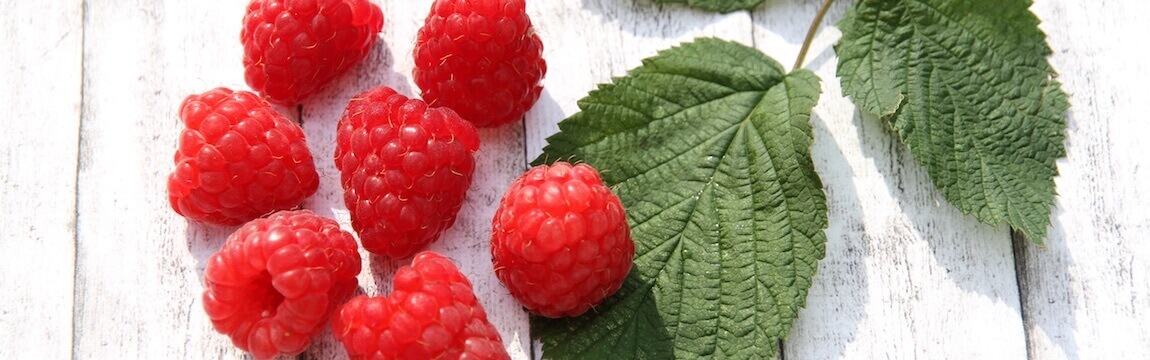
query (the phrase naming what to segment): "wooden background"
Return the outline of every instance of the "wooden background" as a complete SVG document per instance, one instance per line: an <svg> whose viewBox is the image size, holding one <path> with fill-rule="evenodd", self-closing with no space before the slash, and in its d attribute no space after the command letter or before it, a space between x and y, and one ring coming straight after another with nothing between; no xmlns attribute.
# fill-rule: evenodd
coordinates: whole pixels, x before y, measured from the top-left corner
<svg viewBox="0 0 1150 360"><path fill-rule="evenodd" d="M1131 0L1037 0L1034 9L1054 51L1051 60L1074 104L1068 115L1067 158L1059 161L1058 193L1049 237L1044 248L1013 239L1008 228L982 225L945 202L910 155L878 121L864 116L840 92L831 45L840 37L834 25L852 2L843 0L833 7L816 39L806 66L823 78L823 96L814 111L814 163L825 184L830 207L827 251L807 303L784 346L787 359L1136 359L1150 357L1150 157L1146 156L1150 109L1145 44L1150 31L1150 2ZM0 0L0 241L0 359L126 358L130 359L239 358L245 356L210 328L199 299L204 262L233 229L191 225L168 208L165 186L180 126L174 111L184 96L220 86L244 89L238 34L246 0ZM542 98L522 123L483 131L477 176L457 224L432 248L451 256L469 276L514 359L535 357L526 316L493 276L486 243L490 217L503 190L539 152L558 121L576 112L576 99L660 50L699 36L715 36L755 46L787 66L792 63L819 0L768 0L755 11L719 15L642 0L531 0L528 9L544 42L549 69ZM350 74L297 109L282 109L303 123L322 178L319 192L304 207L335 218L350 229L333 164L334 126L349 96L382 83L412 95L410 49L432 0L375 0L384 10L387 24L372 54ZM396 263L370 258L360 279L366 294L385 294ZM305 356L309 359L341 359L347 356L327 332Z"/></svg>

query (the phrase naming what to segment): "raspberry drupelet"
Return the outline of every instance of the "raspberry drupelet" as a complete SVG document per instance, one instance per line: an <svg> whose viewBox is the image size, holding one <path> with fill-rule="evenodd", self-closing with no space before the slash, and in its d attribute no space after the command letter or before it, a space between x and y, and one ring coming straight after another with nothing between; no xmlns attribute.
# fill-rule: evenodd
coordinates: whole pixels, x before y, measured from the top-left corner
<svg viewBox="0 0 1150 360"><path fill-rule="evenodd" d="M631 268L635 249L623 208L619 200L602 181L597 171L587 164L572 165L563 161L549 166L543 165L533 168L513 182L503 197L493 219L491 250L496 275L518 301L533 313L552 318L580 315L618 290Z"/></svg>
<svg viewBox="0 0 1150 360"><path fill-rule="evenodd" d="M393 281L393 291L386 297L374 297L358 296L341 307L333 317L332 324L334 334L353 359L509 359L498 332L488 320L472 289L472 285L450 260L436 253L428 251L415 256L410 266L406 266L397 271Z"/></svg>
<svg viewBox="0 0 1150 360"><path fill-rule="evenodd" d="M338 125L335 164L340 171L345 203L350 213L353 227L357 232L365 249L373 253L394 258L406 258L425 248L440 237L442 232L453 225L471 183L475 165L473 154L479 147L478 133L472 125L447 108L429 108L423 101L408 98L387 87L377 87L360 94L352 99Z"/></svg>
<svg viewBox="0 0 1150 360"><path fill-rule="evenodd" d="M308 210L279 212L247 223L229 237L222 249L209 258L204 274L205 288L203 295L204 308L215 330L230 337L235 346L251 353L256 359L267 359L279 355L294 355L302 352L311 344L311 339L323 330L336 306L352 295L357 287L357 276L361 269L361 260L355 240L333 220L317 216Z"/></svg>
<svg viewBox="0 0 1150 360"><path fill-rule="evenodd" d="M415 65L413 72L414 80L422 91L422 96L430 105L450 107L465 119L480 127L493 127L519 120L536 103L542 89L541 80L546 72L546 63L542 56L543 46L526 12L526 0L436 0L433 5L423 27L419 30L414 51Z"/></svg>
<svg viewBox="0 0 1150 360"><path fill-rule="evenodd" d="M383 26L384 18L379 7L367 0L252 0L247 7L240 38L244 49L243 62L247 84L273 103L286 106L295 105L312 95L359 63L368 54Z"/></svg>
<svg viewBox="0 0 1150 360"><path fill-rule="evenodd" d="M217 88L201 94L188 96L179 107L179 116L184 125L175 156L175 168L168 178L167 186L170 204L177 213L195 221L221 225L237 225L275 211L295 208L307 197L315 193L318 187L318 176L301 128L274 110L254 93Z"/></svg>

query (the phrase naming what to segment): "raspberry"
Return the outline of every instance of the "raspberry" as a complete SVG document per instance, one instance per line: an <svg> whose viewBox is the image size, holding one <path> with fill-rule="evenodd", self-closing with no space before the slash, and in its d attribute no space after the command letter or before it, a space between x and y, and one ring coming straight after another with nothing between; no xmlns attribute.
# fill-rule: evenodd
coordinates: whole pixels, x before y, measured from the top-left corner
<svg viewBox="0 0 1150 360"><path fill-rule="evenodd" d="M518 120L529 110L539 97L542 88L540 82L546 72L546 64L542 57L542 44L526 14L524 0L437 0L419 32L415 49L414 81L422 90L422 97L432 105L450 107L478 127L492 127Z"/></svg>
<svg viewBox="0 0 1150 360"><path fill-rule="evenodd" d="M547 317L576 316L583 313L617 291L631 268L635 248L620 200L602 182L597 171L587 164L571 165L562 161L549 166L537 166L513 182L503 197L494 217L491 250L496 275L518 301L531 312Z"/></svg>
<svg viewBox="0 0 1150 360"><path fill-rule="evenodd" d="M335 307L355 291L361 262L354 239L333 220L317 216L308 210L278 212L267 218L254 220L244 225L229 237L221 250L210 257L205 272L204 308L216 331L229 336L235 346L262 360L281 354L296 355L308 347L312 338L322 331Z"/></svg>
<svg viewBox="0 0 1150 360"><path fill-rule="evenodd" d="M381 30L384 22L382 11L368 0L252 0L248 5L241 34L244 53L245 80L251 87L276 104L288 106L297 104L352 68L367 55Z"/></svg>
<svg viewBox="0 0 1150 360"><path fill-rule="evenodd" d="M351 100L338 126L335 164L340 171L345 203L350 212L353 228L357 231L364 246L370 252L395 258L408 257L435 241L443 231L453 224L470 184L475 165L473 155L479 146L478 134L474 127L448 108L428 108L424 102L397 94L393 89L381 86L360 94Z"/></svg>
<svg viewBox="0 0 1150 360"><path fill-rule="evenodd" d="M450 260L434 252L426 251L415 256L411 265L398 270L393 280L393 292L385 298L357 296L338 309L332 320L332 327L336 338L341 341L352 359L509 359L498 332L487 319L485 311L475 297L471 284Z"/></svg>
<svg viewBox="0 0 1150 360"><path fill-rule="evenodd" d="M318 189L318 176L301 127L273 110L266 101L249 92L217 88L202 94L188 96L179 107L179 115L185 127L181 134L175 158L175 169L168 178L169 202L176 212L193 220L222 225L237 225L277 210L294 208Z"/></svg>

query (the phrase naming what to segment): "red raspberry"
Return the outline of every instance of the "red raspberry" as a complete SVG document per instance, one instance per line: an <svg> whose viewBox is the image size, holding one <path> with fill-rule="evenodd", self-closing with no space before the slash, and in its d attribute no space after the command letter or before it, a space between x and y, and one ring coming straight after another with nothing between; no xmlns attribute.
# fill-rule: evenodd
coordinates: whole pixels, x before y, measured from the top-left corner
<svg viewBox="0 0 1150 360"><path fill-rule="evenodd" d="M471 182L474 166L473 153L479 148L479 137L474 127L448 108L428 108L424 102L397 94L393 89L381 86L360 94L351 100L338 126L335 162L340 171L345 203L350 212L353 227L359 234L364 247L370 252L395 258L408 257L435 241L443 231L453 224Z"/></svg>
<svg viewBox="0 0 1150 360"><path fill-rule="evenodd" d="M222 225L237 225L277 210L294 208L318 189L318 176L301 127L271 109L267 102L250 92L217 88L202 94L188 96L179 107L179 115L184 124L175 158L175 169L168 178L169 203L176 212L193 220Z"/></svg>
<svg viewBox="0 0 1150 360"><path fill-rule="evenodd" d="M398 269L393 280L393 292L385 298L357 296L338 309L332 320L332 327L336 338L343 343L352 359L509 359L498 332L487 319L485 311L476 299L471 284L450 260L437 253L426 251L415 256L411 265Z"/></svg>
<svg viewBox="0 0 1150 360"><path fill-rule="evenodd" d="M419 32L415 49L414 81L422 90L422 97L432 105L450 107L478 127L492 127L519 120L529 110L539 97L542 88L540 82L546 72L546 64L542 57L542 44L525 11L525 0L437 0Z"/></svg>
<svg viewBox="0 0 1150 360"><path fill-rule="evenodd" d="M516 299L532 312L547 317L576 316L597 305L620 288L632 265L634 246L622 206L619 200L602 181L597 171L587 164L571 165L562 161L549 166L544 165L533 168L513 183L503 197L494 217L491 251L496 275Z"/></svg>
<svg viewBox="0 0 1150 360"><path fill-rule="evenodd" d="M308 347L312 338L322 331L335 307L355 291L361 262L354 238L333 220L317 216L308 210L279 212L267 218L254 220L246 224L230 236L221 250L210 257L205 272L204 308L216 331L229 336L235 346L261 359L270 358L280 354L296 355Z"/></svg>
<svg viewBox="0 0 1150 360"><path fill-rule="evenodd" d="M244 49L245 79L250 86L274 103L289 106L297 104L349 70L364 58L370 50L382 28L384 20L381 9L367 0L251 0L244 18L241 39Z"/></svg>

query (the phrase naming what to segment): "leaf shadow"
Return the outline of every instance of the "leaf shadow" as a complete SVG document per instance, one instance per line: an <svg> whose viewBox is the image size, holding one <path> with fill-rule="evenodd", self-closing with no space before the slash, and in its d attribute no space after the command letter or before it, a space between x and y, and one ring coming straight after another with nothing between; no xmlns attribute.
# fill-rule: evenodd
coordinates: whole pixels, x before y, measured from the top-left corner
<svg viewBox="0 0 1150 360"><path fill-rule="evenodd" d="M1077 293L1084 291L1069 270L1077 265L1067 242L1072 235L1062 220L1063 216L1071 216L1064 205L1061 197L1056 196L1051 216L1051 227L1042 245L1036 245L1019 233L1012 233L1014 255L1028 347L1032 348L1053 346L1061 349L1066 359L1080 359L1078 346L1076 313L1072 311L1057 311L1061 309L1080 309ZM1075 134L1080 132L1074 111L1068 111L1066 117L1067 127L1065 145L1068 154L1074 153L1074 146L1089 146L1085 144L1076 144ZM1095 219L1110 230L1105 232L1113 235L1115 239L1130 238L1122 235L1121 225L1109 213L1106 217ZM1059 168L1065 168L1063 164L1068 158L1058 160ZM1085 151L1104 151L1106 150L1089 148ZM1104 199L1098 199L1097 203L1106 203Z"/></svg>
<svg viewBox="0 0 1150 360"><path fill-rule="evenodd" d="M952 345L884 349L867 346L876 337L863 329L883 329L891 332L886 336L911 344L932 342L954 344L953 334L940 330L949 326L972 327L1017 326L1007 319L999 323L979 311L993 308L992 314L1022 317L1007 227L989 227L967 217L943 199L924 169L882 121L862 114L843 96L837 78L831 75L824 79L824 95L812 118L816 140L811 150L828 197L829 220L827 253L808 298L808 310L802 313L786 344L788 358L837 358L860 351L872 357L889 356L897 357L930 356L924 349L946 349ZM811 18L796 19L788 14L813 14L820 1L769 0L755 11L756 37L760 47L801 45ZM826 34L851 6L849 2L839 2L827 13L804 67L826 76L834 73L836 59L831 34ZM848 108L854 112L848 124L844 115L837 119L821 117L819 112L845 114ZM971 334L968 343L995 340L980 334ZM953 302L954 310L939 311L936 305ZM947 298L956 294L964 294L957 301ZM880 302L866 295L882 297ZM1011 348L1024 354L1026 349ZM984 333L1003 334L1003 330Z"/></svg>
<svg viewBox="0 0 1150 360"><path fill-rule="evenodd" d="M684 4L657 4L650 0L579 0L583 14L590 14L603 25L639 38L658 39L665 39L669 37L683 37L692 34L699 34L690 38L701 36L709 30L707 28L733 17L749 17L749 11L739 11L723 14L701 10ZM582 23L588 23L590 19L583 19ZM565 30L572 26L563 26ZM563 18L550 16L546 18Z"/></svg>
<svg viewBox="0 0 1150 360"><path fill-rule="evenodd" d="M805 307L801 310L782 346L783 358L841 358L846 354L846 347L857 337L860 323L867 317L866 308L870 300L868 292L857 290L869 288L865 261L871 256L873 249L866 245L869 241L865 230L864 213L858 201L858 190L855 186L849 164L844 155L845 151L828 130L827 121L816 108L811 117L815 140L811 149L815 167L821 178L827 199L828 219L826 255L818 264L818 271L809 290ZM826 338L837 341L826 342Z"/></svg>
<svg viewBox="0 0 1150 360"><path fill-rule="evenodd" d="M1013 242L1019 288L1022 292L1023 319L1029 348L1052 345L1061 350L1066 359L1080 359L1076 336L1077 322L1074 312L1051 311L1051 309L1076 309L1080 307L1074 284L1074 276L1067 270L1074 266L1074 259L1066 244L1066 231L1057 219L1057 213L1062 211L1056 210L1054 217L1054 227L1041 248L1019 234L1014 234ZM1032 277L1032 273L1041 273L1045 275ZM1042 281L1048 279L1057 279L1061 281Z"/></svg>
<svg viewBox="0 0 1150 360"><path fill-rule="evenodd" d="M538 100L525 117L524 129L525 157L527 166L542 154L542 146L546 144L546 138L559 132L558 122L568 117L547 87L544 87ZM541 145L534 147L530 145Z"/></svg>
<svg viewBox="0 0 1150 360"><path fill-rule="evenodd" d="M876 263L875 269L906 277L909 286L891 283L884 288L895 301L889 303L896 314L903 314L907 332L917 341L944 340L976 343L997 340L989 337L957 339L951 334L937 329L955 327L1003 328L1017 325L1020 332L1022 312L1014 269L1014 257L1008 228L1004 225L993 227L982 224L972 217L964 215L944 198L923 167L884 122L856 110L854 118L862 156L868 160L881 181L879 201L893 201L895 213L882 219L874 219L863 228L866 245L872 248L868 261ZM1006 313L1017 317L1017 321L986 316L989 308L999 315ZM958 299L950 298L956 290L964 294L978 294L978 298L964 295ZM947 312L932 308L948 302L953 308ZM858 204L876 197L859 194ZM924 259L918 255L928 251L932 258ZM902 265L905 269L890 267L891 263ZM987 332L1001 335L1005 331ZM1024 354L1025 348L1014 349ZM948 283L958 288L949 288Z"/></svg>
<svg viewBox="0 0 1150 360"><path fill-rule="evenodd" d="M777 55L788 55L777 59L789 68L805 39L811 22L818 11L821 1L817 0L767 0L752 13L753 30L756 41L756 47L768 54ZM837 42L837 36L827 35L838 31L835 25L852 6L851 2L839 2L832 5L821 23L807 55L803 68L812 70L823 69L828 63L833 65L836 59L832 42L827 41L833 39ZM779 53L784 49L792 49L793 53Z"/></svg>
<svg viewBox="0 0 1150 360"><path fill-rule="evenodd" d="M811 155L814 166L822 181L827 201L828 221L825 257L820 261L804 306L783 343L782 358L807 359L846 358L853 342L867 340L863 325L870 315L867 307L874 301L869 290L883 279L869 279L868 262L876 251L873 235L867 231L867 219L860 190L856 182L858 177L852 167L857 145L841 135L844 120L841 115L849 102L838 95L834 77L822 79L823 93L810 118L814 140L811 146ZM818 0L766 0L752 12L753 30L757 48L773 57L779 55L783 65L790 69L793 56L779 50L791 49L796 54L804 39L811 21L820 4ZM824 77L828 63L833 69L834 51L821 33L832 29L834 23L849 8L850 2L839 2L831 9L821 25L820 35L812 45L804 67Z"/></svg>

